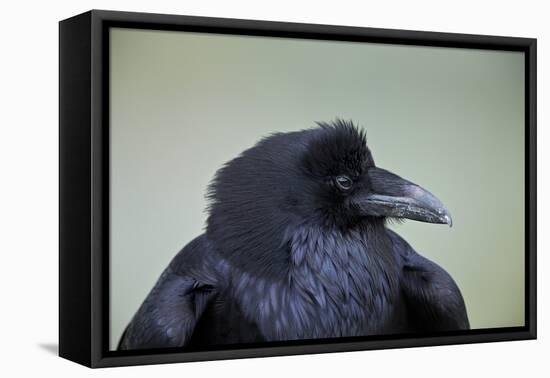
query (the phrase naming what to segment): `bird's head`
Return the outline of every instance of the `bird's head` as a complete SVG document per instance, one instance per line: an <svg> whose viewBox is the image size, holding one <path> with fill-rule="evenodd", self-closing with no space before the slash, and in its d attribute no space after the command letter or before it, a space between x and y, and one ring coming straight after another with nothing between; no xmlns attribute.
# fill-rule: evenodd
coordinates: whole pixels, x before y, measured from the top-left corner
<svg viewBox="0 0 550 378"><path fill-rule="evenodd" d="M331 123L320 123L318 127L295 132L274 134L262 140L236 158L230 161L218 171L209 189L210 209L207 225L207 232L210 238L230 255L241 261L253 259L259 263L268 261L271 267L275 262L268 252L281 248L290 229L306 224L327 228L334 227L343 229L372 222L379 223L388 218L411 219L425 222L451 224L451 216L440 201L425 189L386 170L376 167L371 153L366 143L366 135L350 122L338 120ZM281 253L281 265L284 259Z"/></svg>
<svg viewBox="0 0 550 378"><path fill-rule="evenodd" d="M332 123L319 123L320 127L308 144L301 161L302 171L312 183L302 195L315 199L310 211L315 211L323 216L325 220L344 227L355 223L387 218L398 219L409 219L426 222L453 225L450 214L439 200L427 190L386 170L376 167L371 152L367 146L365 133L350 122L338 120ZM303 196L301 202L307 202Z"/></svg>

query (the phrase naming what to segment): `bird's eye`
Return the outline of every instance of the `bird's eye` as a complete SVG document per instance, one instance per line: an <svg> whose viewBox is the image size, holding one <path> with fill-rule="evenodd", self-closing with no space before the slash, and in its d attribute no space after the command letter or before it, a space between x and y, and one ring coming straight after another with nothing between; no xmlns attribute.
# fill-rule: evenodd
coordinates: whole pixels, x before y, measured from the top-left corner
<svg viewBox="0 0 550 378"><path fill-rule="evenodd" d="M339 189L344 190L349 190L352 186L353 182L352 181L349 177L344 175L339 175L341 176L336 176L335 181L336 184Z"/></svg>

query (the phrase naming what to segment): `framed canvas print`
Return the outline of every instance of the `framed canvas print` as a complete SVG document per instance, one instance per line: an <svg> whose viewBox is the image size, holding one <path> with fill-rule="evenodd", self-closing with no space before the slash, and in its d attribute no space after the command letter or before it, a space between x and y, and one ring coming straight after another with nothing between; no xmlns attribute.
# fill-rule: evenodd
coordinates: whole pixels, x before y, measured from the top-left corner
<svg viewBox="0 0 550 378"><path fill-rule="evenodd" d="M536 39L102 11L94 10L60 22L60 356L91 367L99 367L527 339L536 338Z"/></svg>

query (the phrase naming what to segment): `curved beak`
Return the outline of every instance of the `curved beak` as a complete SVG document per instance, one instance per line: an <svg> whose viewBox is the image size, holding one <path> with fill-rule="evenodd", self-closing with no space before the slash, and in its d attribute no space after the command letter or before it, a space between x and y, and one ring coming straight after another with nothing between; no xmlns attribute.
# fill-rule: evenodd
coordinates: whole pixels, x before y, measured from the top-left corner
<svg viewBox="0 0 550 378"><path fill-rule="evenodd" d="M384 217L403 218L425 222L452 225L452 219L450 214L439 199L438 199L428 191L419 186L383 169L377 168L370 168L368 174L370 185L370 189L368 194L357 199L356 203L360 208L364 215Z"/></svg>

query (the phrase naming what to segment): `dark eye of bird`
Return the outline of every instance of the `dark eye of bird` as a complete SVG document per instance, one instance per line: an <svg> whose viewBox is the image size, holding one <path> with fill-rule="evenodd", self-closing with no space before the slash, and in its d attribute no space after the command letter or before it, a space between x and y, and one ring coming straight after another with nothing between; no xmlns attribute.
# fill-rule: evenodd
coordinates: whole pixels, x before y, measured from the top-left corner
<svg viewBox="0 0 550 378"><path fill-rule="evenodd" d="M342 190L349 190L352 186L353 182L352 181L348 176L342 175L340 175L335 177L335 182L337 187Z"/></svg>

